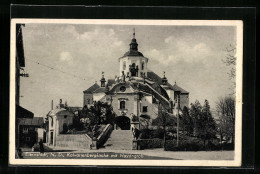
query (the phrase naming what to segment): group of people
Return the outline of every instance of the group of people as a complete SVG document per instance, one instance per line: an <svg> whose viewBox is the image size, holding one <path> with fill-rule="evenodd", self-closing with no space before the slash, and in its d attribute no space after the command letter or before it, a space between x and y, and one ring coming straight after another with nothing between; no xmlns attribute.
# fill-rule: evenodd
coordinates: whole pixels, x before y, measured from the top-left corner
<svg viewBox="0 0 260 174"><path fill-rule="evenodd" d="M23 153L21 148L17 148L16 151L16 155L15 153L16 157L17 158L23 158ZM39 143L39 147L40 153L44 153L44 147L42 139L40 139ZM35 149L32 149L33 152Z"/></svg>

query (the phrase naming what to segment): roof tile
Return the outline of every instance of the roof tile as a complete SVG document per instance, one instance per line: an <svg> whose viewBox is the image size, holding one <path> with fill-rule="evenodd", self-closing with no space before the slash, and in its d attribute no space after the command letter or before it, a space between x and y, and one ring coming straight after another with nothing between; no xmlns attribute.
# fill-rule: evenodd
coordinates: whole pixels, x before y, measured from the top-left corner
<svg viewBox="0 0 260 174"><path fill-rule="evenodd" d="M86 90L82 92L87 93L92 93L97 89L101 87L96 83L94 84Z"/></svg>

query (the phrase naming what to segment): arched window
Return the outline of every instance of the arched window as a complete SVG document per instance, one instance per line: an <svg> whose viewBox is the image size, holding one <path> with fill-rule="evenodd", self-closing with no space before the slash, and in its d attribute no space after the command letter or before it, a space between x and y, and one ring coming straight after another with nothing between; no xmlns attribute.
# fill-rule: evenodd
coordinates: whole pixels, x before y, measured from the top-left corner
<svg viewBox="0 0 260 174"><path fill-rule="evenodd" d="M123 70L127 69L126 68L126 62L124 60L123 65Z"/></svg>
<svg viewBox="0 0 260 174"><path fill-rule="evenodd" d="M53 118L51 116L51 127L53 127Z"/></svg>
<svg viewBox="0 0 260 174"><path fill-rule="evenodd" d="M125 109L125 101L120 101L120 109Z"/></svg>
<svg viewBox="0 0 260 174"><path fill-rule="evenodd" d="M141 69L142 70L144 70L144 62L142 62Z"/></svg>

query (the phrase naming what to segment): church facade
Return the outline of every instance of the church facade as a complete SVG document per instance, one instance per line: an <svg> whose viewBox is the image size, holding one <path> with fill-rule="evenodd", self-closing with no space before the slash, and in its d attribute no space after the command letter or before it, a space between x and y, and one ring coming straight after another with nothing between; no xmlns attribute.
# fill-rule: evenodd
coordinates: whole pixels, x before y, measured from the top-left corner
<svg viewBox="0 0 260 174"><path fill-rule="evenodd" d="M115 77L115 79L110 79L106 80L103 72L99 85L96 83L83 92L83 105L91 106L95 102L99 101L111 104L116 115L116 123L119 129L130 129L129 125L133 116L137 116L137 118L147 118L151 120L155 119L158 115L159 107L161 107L168 112L174 114L178 102L181 110L189 105L189 92L179 87L176 83L173 85L169 83L165 75L162 78L152 71L148 69L148 64L149 58L145 57L142 53L138 51L138 43L133 32L133 37L129 45L130 49L123 56L118 59L120 65L119 70L120 75Z"/></svg>

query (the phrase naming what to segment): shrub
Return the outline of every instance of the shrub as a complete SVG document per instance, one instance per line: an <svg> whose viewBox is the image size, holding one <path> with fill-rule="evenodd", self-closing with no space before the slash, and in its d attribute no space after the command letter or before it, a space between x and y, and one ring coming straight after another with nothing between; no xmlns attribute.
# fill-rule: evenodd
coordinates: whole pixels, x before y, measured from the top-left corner
<svg viewBox="0 0 260 174"><path fill-rule="evenodd" d="M165 149L171 151L194 151L205 150L204 147L204 142L200 139L195 138L192 138L188 139L184 139L180 141L179 140L179 145L177 148L177 141L176 139L172 140L168 140L166 141L166 145Z"/></svg>
<svg viewBox="0 0 260 174"><path fill-rule="evenodd" d="M133 115L132 120L134 122L138 122L139 120L139 118L137 116Z"/></svg>
<svg viewBox="0 0 260 174"><path fill-rule="evenodd" d="M138 145L141 149L145 149L158 148L162 148L163 146L163 140L161 139L156 138L154 139L139 139L138 141Z"/></svg>
<svg viewBox="0 0 260 174"><path fill-rule="evenodd" d="M140 139L147 139L151 138L151 132L153 132L149 129L144 129L140 130Z"/></svg>
<svg viewBox="0 0 260 174"><path fill-rule="evenodd" d="M163 139L164 137L164 130L160 128L158 129L157 129L153 131L152 130L151 138L158 138Z"/></svg>

